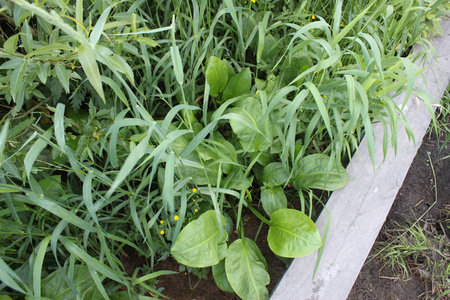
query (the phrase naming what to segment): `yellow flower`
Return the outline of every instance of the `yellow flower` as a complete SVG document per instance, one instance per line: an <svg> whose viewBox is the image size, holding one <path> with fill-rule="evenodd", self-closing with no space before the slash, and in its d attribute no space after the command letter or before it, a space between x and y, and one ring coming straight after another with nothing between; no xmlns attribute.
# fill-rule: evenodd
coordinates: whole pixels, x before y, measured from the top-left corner
<svg viewBox="0 0 450 300"><path fill-rule="evenodd" d="M192 190L193 193L196 193L197 191L196 187L195 189L194 187Z"/></svg>
<svg viewBox="0 0 450 300"><path fill-rule="evenodd" d="M174 216L174 220L176 221L179 220L179 216L175 215L177 216Z"/></svg>
<svg viewBox="0 0 450 300"><path fill-rule="evenodd" d="M165 233L162 229L160 232L161 235L164 235Z"/></svg>
<svg viewBox="0 0 450 300"><path fill-rule="evenodd" d="M323 95L324 98L327 98L327 95Z"/></svg>
<svg viewBox="0 0 450 300"><path fill-rule="evenodd" d="M194 212L197 213L198 211L198 209L195 209Z"/></svg>
<svg viewBox="0 0 450 300"><path fill-rule="evenodd" d="M315 20L316 18L315 14L314 16L313 14L311 17L312 20Z"/></svg>
<svg viewBox="0 0 450 300"><path fill-rule="evenodd" d="M256 3L258 1L256 0L251 0L251 2Z"/></svg>
<svg viewBox="0 0 450 300"><path fill-rule="evenodd" d="M160 224L163 224L164 222L164 220L162 220L161 219Z"/></svg>

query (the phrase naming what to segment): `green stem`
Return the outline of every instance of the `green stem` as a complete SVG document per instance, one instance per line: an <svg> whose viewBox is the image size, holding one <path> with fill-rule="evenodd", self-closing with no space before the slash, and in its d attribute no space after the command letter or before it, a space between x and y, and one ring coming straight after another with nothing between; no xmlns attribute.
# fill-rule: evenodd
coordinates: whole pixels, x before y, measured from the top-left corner
<svg viewBox="0 0 450 300"><path fill-rule="evenodd" d="M270 226L271 225L269 220L262 216L256 209L251 206L251 204L249 204L248 207L260 220Z"/></svg>

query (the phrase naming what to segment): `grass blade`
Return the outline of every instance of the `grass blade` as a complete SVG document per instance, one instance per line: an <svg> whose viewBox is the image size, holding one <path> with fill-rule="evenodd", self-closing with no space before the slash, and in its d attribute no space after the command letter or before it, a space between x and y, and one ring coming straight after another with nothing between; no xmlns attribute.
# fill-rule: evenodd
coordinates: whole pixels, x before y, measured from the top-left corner
<svg viewBox="0 0 450 300"><path fill-rule="evenodd" d="M37 253L33 266L33 288L34 296L39 299L41 296L41 279L43 264L44 259L47 248L51 238L51 236L47 236L46 238L42 240L40 244L39 243Z"/></svg>
<svg viewBox="0 0 450 300"><path fill-rule="evenodd" d="M66 146L65 141L65 132L64 119L64 115L65 105L61 103L58 103L56 107L56 111L54 117L54 128L56 140L59 147L64 150Z"/></svg>

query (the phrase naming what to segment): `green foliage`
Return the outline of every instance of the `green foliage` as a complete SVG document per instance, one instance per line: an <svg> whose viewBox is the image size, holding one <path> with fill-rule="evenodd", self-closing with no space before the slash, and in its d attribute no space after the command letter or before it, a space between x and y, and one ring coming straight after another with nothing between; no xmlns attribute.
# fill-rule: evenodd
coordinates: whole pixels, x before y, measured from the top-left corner
<svg viewBox="0 0 450 300"><path fill-rule="evenodd" d="M172 255L182 263L195 267L212 266L217 285L225 291L234 290L241 298L267 298L268 273L265 261L256 245L244 235L243 214L250 211L270 226L269 245L276 254L289 257L306 255L321 246L320 237L311 218L313 207L302 205L303 212L287 209L296 198L287 195L298 194L303 205L304 193L312 195L312 189L337 190L349 181L343 165L348 162L365 134L373 160L372 124L379 121L385 130L384 152L390 144L395 148L399 122L407 125L401 106L392 102L392 96L405 92L405 104L412 92L418 94L431 109L429 97L414 89L414 79L420 72L408 50L414 43L425 43L426 23L442 16L444 1L394 1L260 1L243 5L237 1L138 1L132 2L87 0L34 2L0 0L2 19L0 58L0 200L0 277L2 294L31 298L86 297L120 299L142 297L149 292L162 296L153 284L156 277L172 273L168 271L152 272L155 263ZM127 274L124 259L129 253L147 258L145 273ZM227 240L235 229L239 238L228 246ZM261 216L263 209L271 221Z"/></svg>
<svg viewBox="0 0 450 300"><path fill-rule="evenodd" d="M225 257L226 253L226 247L227 233L225 230L225 219L222 215L220 222L214 210L209 210L201 215L198 219L185 226L178 236L177 240L172 247L171 252L175 259L185 265L198 268L215 265Z"/></svg>

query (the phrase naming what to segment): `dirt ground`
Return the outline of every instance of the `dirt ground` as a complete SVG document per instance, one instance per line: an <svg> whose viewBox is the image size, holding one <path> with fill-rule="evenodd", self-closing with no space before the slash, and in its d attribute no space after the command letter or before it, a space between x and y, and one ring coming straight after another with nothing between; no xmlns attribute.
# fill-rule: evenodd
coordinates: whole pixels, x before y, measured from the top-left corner
<svg viewBox="0 0 450 300"><path fill-rule="evenodd" d="M381 300L436 299L437 295L433 294L431 282L423 277L417 268L411 268L412 276L406 279L400 268L393 270L390 266L386 266L376 254L377 250L384 247L393 229L399 229L407 224L412 224L418 219L423 220L418 223L422 227L425 221L428 226L433 226L438 234L445 234L450 238L448 215L444 214L443 209L450 206L450 158L446 158L450 153L450 144L440 150L445 136L438 136L430 131L424 138L416 156L411 166L384 225L370 254L347 300ZM448 296L440 299L450 299Z"/></svg>

